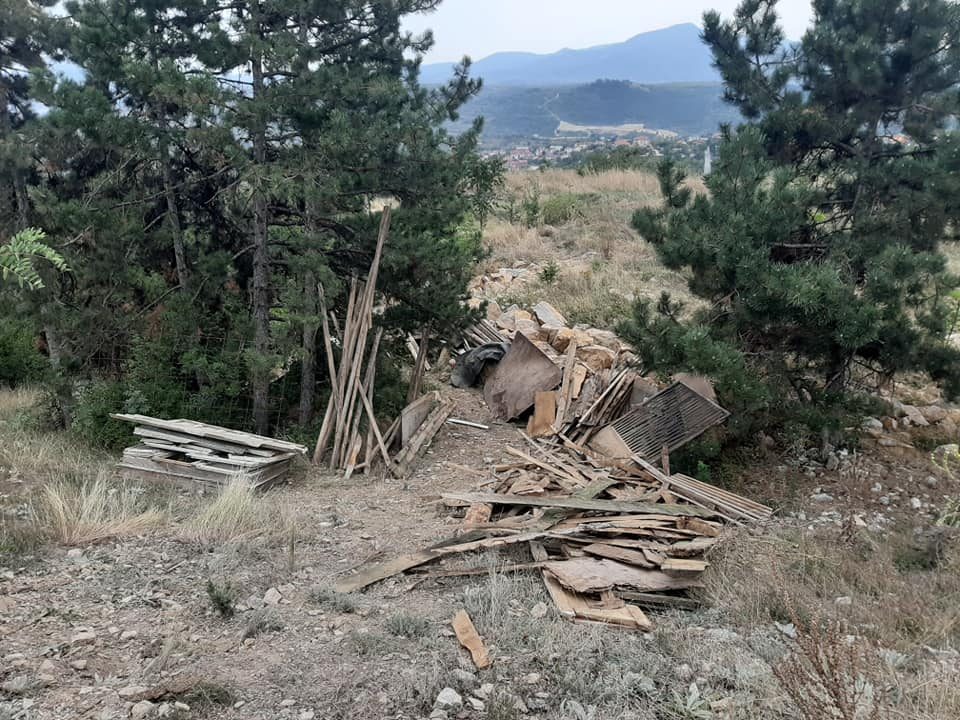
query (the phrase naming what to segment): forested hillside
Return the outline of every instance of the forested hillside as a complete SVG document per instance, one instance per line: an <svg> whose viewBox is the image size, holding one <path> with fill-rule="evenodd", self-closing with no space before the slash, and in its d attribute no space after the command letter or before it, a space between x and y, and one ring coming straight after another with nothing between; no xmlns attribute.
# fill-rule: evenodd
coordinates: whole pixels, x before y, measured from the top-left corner
<svg viewBox="0 0 960 720"><path fill-rule="evenodd" d="M0 243L4 244L3 337L35 339L46 358L55 415L100 434L104 414L119 408L169 417L188 416L266 431L291 422L309 424L327 385L316 358L321 293L330 308L346 302L344 279L368 267L379 218L372 201L384 195L397 205L380 276L395 334L411 327L456 325L463 313L459 301L480 248L477 233L462 225L480 166L471 127L454 137L443 127L479 86L459 70L445 85L425 90L414 70L429 41L400 31L403 14L431 9L438 0L404 0L394 3L227 2L223 0L86 0L44 13L45 0L23 0L0 8ZM56 77L46 65L53 60L74 63L80 80Z"/></svg>
<svg viewBox="0 0 960 720"><path fill-rule="evenodd" d="M467 128L476 117L484 117L484 135L486 139L553 135L561 121L584 125L613 125L629 123L641 123L652 129L664 129L691 135L714 133L720 123L734 123L741 117L736 110L722 101L723 88L720 84L706 83L641 85L625 81L601 80L589 84L535 87L486 86L463 107L460 120L453 126L458 132Z"/></svg>

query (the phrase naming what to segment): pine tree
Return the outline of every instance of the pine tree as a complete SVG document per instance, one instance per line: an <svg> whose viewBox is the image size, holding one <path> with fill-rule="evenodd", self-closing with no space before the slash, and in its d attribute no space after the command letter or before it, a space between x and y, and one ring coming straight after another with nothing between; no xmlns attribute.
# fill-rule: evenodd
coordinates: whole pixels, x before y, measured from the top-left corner
<svg viewBox="0 0 960 720"><path fill-rule="evenodd" d="M692 270L691 289L713 305L695 320L763 366L769 377L783 377L801 394L812 370L820 375L819 388L832 393L845 390L854 368L873 371L883 380L905 369L926 369L954 395L960 393L960 352L946 344L949 291L957 285L938 249L958 220L952 172L957 156L950 126L959 105L955 82L960 75L960 17L957 4L943 0L815 0L813 24L797 45L787 44L777 20L775 0L745 0L730 22L707 12L703 35L724 78L726 99L738 106L750 123L736 132L725 130L718 161L706 182L710 194L677 200L682 178L664 167L659 179L668 201L665 210L637 212L633 226L654 243L668 266ZM653 327L647 309L636 327Z"/></svg>
<svg viewBox="0 0 960 720"><path fill-rule="evenodd" d="M26 229L31 223L30 209L27 189L30 164L25 160L23 128L36 114L31 102L30 71L45 66L43 52L51 50L43 8L53 4L54 0L20 0L16 2L0 2L0 240L9 237L15 232Z"/></svg>
<svg viewBox="0 0 960 720"><path fill-rule="evenodd" d="M156 415L185 416L237 426L251 423L262 432L295 416L303 424L310 422L327 366L318 355L319 285L330 308L344 301L341 289L370 266L381 201L397 205L379 285L389 311L379 319L396 340L413 328L449 329L467 319L462 303L469 273L481 254L478 231L463 221L485 188L476 183L478 125L454 138L443 126L480 87L463 65L444 88L423 88L417 80L420 57L433 40L401 31L402 15L434 8L437 0L327 2L323 0L87 0L68 4L68 15L54 23L68 59L81 68L79 79L47 76L34 88L49 112L23 126L37 152L31 158L31 211L70 265L69 279L49 274L44 291L18 300L44 331L51 358L64 380L60 399L69 406L74 378L111 384L100 396L121 399L127 408ZM483 182L496 185L497 167L491 166Z"/></svg>
<svg viewBox="0 0 960 720"><path fill-rule="evenodd" d="M429 247L437 232L447 233L464 212L462 201L451 198L465 173L465 165L475 147L475 132L453 142L439 126L480 87L461 70L447 89L426 92L416 81L419 57L431 44L431 36L415 37L399 29L402 16L435 8L437 0L327 2L323 0L262 0L216 4L219 9L223 22L214 29L198 57L233 94L227 106L238 141L229 152L242 171L238 190L249 195L252 267L250 283L254 337L250 359L254 422L259 431L266 431L270 412L270 372L283 358L271 330L271 308L275 301L274 266L281 248L275 240L277 227L294 221L326 248L327 261L338 276L356 272L369 260L357 240L372 243L374 222L362 219L367 201L379 194L393 195L407 211L407 231L431 232L418 238ZM402 218L384 264L389 265L405 233ZM457 295L447 284L445 302L433 306L446 310ZM437 286L436 264L428 261L432 283ZM409 256L414 247L402 247L410 280ZM460 252L456 259L463 266L472 258ZM410 290L402 282L386 292ZM417 294L408 292L399 301L409 301Z"/></svg>

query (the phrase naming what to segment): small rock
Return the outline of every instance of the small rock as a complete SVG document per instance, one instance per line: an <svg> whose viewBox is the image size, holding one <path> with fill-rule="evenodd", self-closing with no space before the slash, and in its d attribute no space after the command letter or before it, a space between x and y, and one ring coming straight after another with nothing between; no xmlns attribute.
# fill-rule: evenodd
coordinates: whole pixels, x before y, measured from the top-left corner
<svg viewBox="0 0 960 720"><path fill-rule="evenodd" d="M686 663L683 663L676 668L675 673L678 678L682 680L687 680L693 675L693 671L690 665Z"/></svg>
<svg viewBox="0 0 960 720"><path fill-rule="evenodd" d="M862 420L861 425L862 429L868 432L874 432L878 433L883 431L884 428L882 423L878 418L868 417Z"/></svg>
<svg viewBox="0 0 960 720"><path fill-rule="evenodd" d="M477 698L473 697L468 697L467 701L471 708L475 710L480 712L484 711L485 707L485 703L481 700Z"/></svg>
<svg viewBox="0 0 960 720"><path fill-rule="evenodd" d="M96 634L91 630L83 630L78 632L71 637L70 643L74 645L91 644L95 642L96 638Z"/></svg>
<svg viewBox="0 0 960 720"><path fill-rule="evenodd" d="M148 718L154 715L156 710L155 704L147 700L142 700L133 705L130 712L130 715L134 720Z"/></svg>
<svg viewBox="0 0 960 720"><path fill-rule="evenodd" d="M909 421L909 424L921 427L929 426L929 423L922 413L917 407L910 405L904 405L903 410L905 413L905 420Z"/></svg>
<svg viewBox="0 0 960 720"><path fill-rule="evenodd" d="M71 559L75 560L79 559L83 557L83 550L80 548L72 548L66 552L67 557Z"/></svg>
<svg viewBox="0 0 960 720"><path fill-rule="evenodd" d="M944 408L934 405L929 405L918 409L921 414L928 423L933 424L939 423L948 417L948 412Z"/></svg>
<svg viewBox="0 0 960 720"><path fill-rule="evenodd" d="M923 504L919 497L912 497L910 501L911 508L914 510L919 510L922 508Z"/></svg>
<svg viewBox="0 0 960 720"><path fill-rule="evenodd" d="M430 720L448 720L449 717L447 711L440 709L434 709L429 716Z"/></svg>
<svg viewBox="0 0 960 720"><path fill-rule="evenodd" d="M533 313L541 324L545 324L560 327L564 327L568 325L566 318L555 308L547 302L542 301L533 306Z"/></svg>
<svg viewBox="0 0 960 720"><path fill-rule="evenodd" d="M542 602L538 602L531 608L530 613L531 617L536 618L542 618L546 616L548 609L546 603Z"/></svg>
<svg viewBox="0 0 960 720"><path fill-rule="evenodd" d="M125 699L129 699L142 694L148 691L147 687L140 685L131 685L120 689L118 692L119 697Z"/></svg>
<svg viewBox="0 0 960 720"><path fill-rule="evenodd" d="M797 635L797 631L795 625L792 623L782 624L778 622L773 623L777 629L783 634L792 639L796 639Z"/></svg>
<svg viewBox="0 0 960 720"><path fill-rule="evenodd" d="M611 367L616 359L616 353L608 348L598 345L586 345L577 349L577 359L584 363L588 368L594 372L601 372Z"/></svg>
<svg viewBox="0 0 960 720"><path fill-rule="evenodd" d="M821 503L830 502L834 500L833 496L827 493L820 492L811 496L812 501Z"/></svg>
<svg viewBox="0 0 960 720"><path fill-rule="evenodd" d="M463 703L462 697L453 688L447 687L441 690L436 699L434 706L440 709L455 709L461 707Z"/></svg>
<svg viewBox="0 0 960 720"><path fill-rule="evenodd" d="M184 712L188 712L191 709L189 705L180 701L175 701L174 706L175 708Z"/></svg>
<svg viewBox="0 0 960 720"><path fill-rule="evenodd" d="M491 683L484 683L473 693L478 697L485 700L490 697L494 690L494 685Z"/></svg>
<svg viewBox="0 0 960 720"><path fill-rule="evenodd" d="M138 636L138 630L128 630L122 632L120 636L120 641L125 641L133 639Z"/></svg>
<svg viewBox="0 0 960 720"><path fill-rule="evenodd" d="M882 492L883 488L882 484L878 482L874 483L870 490L874 493L878 493Z"/></svg>
<svg viewBox="0 0 960 720"><path fill-rule="evenodd" d="M305 710L300 712L298 716L298 720L314 720L315 716L315 712L311 710Z"/></svg>
<svg viewBox="0 0 960 720"><path fill-rule="evenodd" d="M852 606L852 598L849 596L841 596L836 598L835 599L835 604L839 606Z"/></svg>
<svg viewBox="0 0 960 720"><path fill-rule="evenodd" d="M296 701L292 699L285 699L280 702L280 706L283 707L291 707L295 705Z"/></svg>
<svg viewBox="0 0 960 720"><path fill-rule="evenodd" d="M277 606L282 598L282 595L276 587L272 587L268 589L263 597L263 603L270 606Z"/></svg>
<svg viewBox="0 0 960 720"><path fill-rule="evenodd" d="M38 672L42 674L49 675L53 675L57 672L57 668L55 664L48 658L43 661L38 668Z"/></svg>
<svg viewBox="0 0 960 720"><path fill-rule="evenodd" d="M825 465L826 470L831 472L836 471L839 467L840 462L838 456L834 453L829 453L826 458Z"/></svg>
<svg viewBox="0 0 960 720"><path fill-rule="evenodd" d="M20 695L30 690L35 684L29 677L25 675L15 677L0 684L0 690L11 695Z"/></svg>
<svg viewBox="0 0 960 720"><path fill-rule="evenodd" d="M70 667L74 669L79 671L86 670L89 662L85 659L78 659L70 662Z"/></svg>
<svg viewBox="0 0 960 720"><path fill-rule="evenodd" d="M531 673L523 677L523 679L526 684L533 685L540 683L543 677L538 673Z"/></svg>
<svg viewBox="0 0 960 720"><path fill-rule="evenodd" d="M160 718L169 717L175 712L175 708L169 703L160 703L157 708L157 716Z"/></svg>
<svg viewBox="0 0 960 720"><path fill-rule="evenodd" d="M882 495L878 500L878 502L882 505L886 506L890 505L891 501L890 497L886 495Z"/></svg>
<svg viewBox="0 0 960 720"><path fill-rule="evenodd" d="M451 673L452 678L465 687L471 687L476 684L477 680L476 676L472 673L464 669L456 668Z"/></svg>
<svg viewBox="0 0 960 720"><path fill-rule="evenodd" d="M937 478L933 476L928 476L925 480L926 486L933 488L937 486L938 482Z"/></svg>

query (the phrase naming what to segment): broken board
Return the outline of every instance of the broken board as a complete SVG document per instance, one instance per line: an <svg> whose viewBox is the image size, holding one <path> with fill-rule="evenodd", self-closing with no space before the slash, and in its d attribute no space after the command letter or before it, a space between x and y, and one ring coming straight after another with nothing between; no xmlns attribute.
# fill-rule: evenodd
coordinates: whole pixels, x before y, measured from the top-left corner
<svg viewBox="0 0 960 720"><path fill-rule="evenodd" d="M498 419L509 420L517 417L534 405L536 393L552 390L558 386L562 379L562 370L546 355L522 334L518 333L511 344L510 349L496 367L487 380L484 386L484 398L491 411Z"/></svg>

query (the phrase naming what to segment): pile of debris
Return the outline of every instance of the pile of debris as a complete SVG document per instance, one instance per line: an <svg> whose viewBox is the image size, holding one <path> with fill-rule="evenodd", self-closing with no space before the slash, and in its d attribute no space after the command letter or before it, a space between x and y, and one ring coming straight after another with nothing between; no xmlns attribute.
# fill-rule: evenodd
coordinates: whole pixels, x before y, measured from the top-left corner
<svg viewBox="0 0 960 720"><path fill-rule="evenodd" d="M286 476L295 457L306 453L306 447L298 444L184 419L164 420L136 414L112 414L111 418L135 424L134 433L140 440L139 444L125 449L119 467L127 479L172 481L190 488L198 486L220 487L229 483L233 478L242 476L254 487L267 486Z"/></svg>
<svg viewBox="0 0 960 720"><path fill-rule="evenodd" d="M517 461L492 467L494 477L482 483L486 492L442 494L443 502L464 511L461 533L418 552L381 563L366 565L336 584L338 592L352 592L435 560L443 561L468 551L527 546L530 558L502 567L504 571L539 570L559 612L572 620L616 625L639 630L649 630L652 624L641 608L690 608L698 602L687 593L701 586L700 576L708 566L707 554L719 541L725 526L765 521L773 513L767 506L679 474L669 476L640 457L614 464L571 442L559 447L531 440L531 453L514 448L507 450ZM486 571L473 565L428 573L434 577L477 574Z"/></svg>
<svg viewBox="0 0 960 720"><path fill-rule="evenodd" d="M464 334L465 351L458 359L450 380L455 386L466 387L483 381L484 398L493 415L502 420L512 420L530 412L526 433L535 438L551 437L585 444L613 459L637 456L655 462L729 417L727 411L718 405L709 381L693 376L678 376L672 384L662 389L633 370L635 356L611 331L567 327L566 319L549 304L540 302L529 313L514 306L475 325Z"/></svg>

